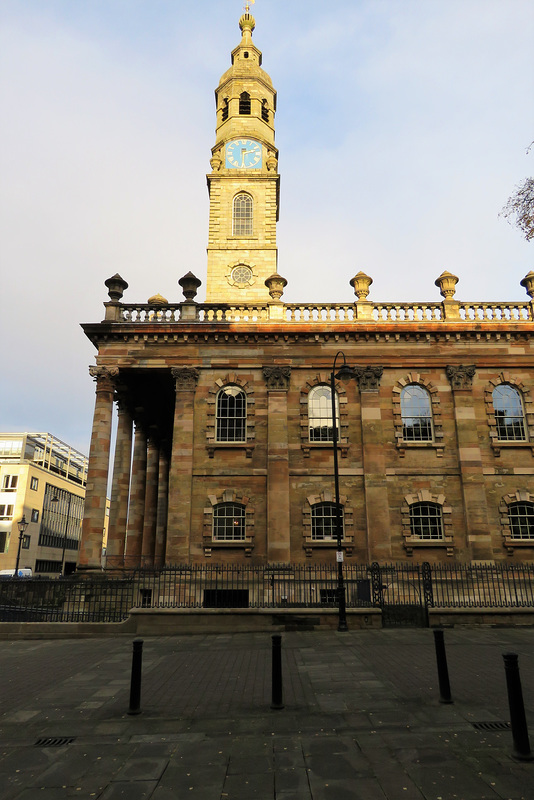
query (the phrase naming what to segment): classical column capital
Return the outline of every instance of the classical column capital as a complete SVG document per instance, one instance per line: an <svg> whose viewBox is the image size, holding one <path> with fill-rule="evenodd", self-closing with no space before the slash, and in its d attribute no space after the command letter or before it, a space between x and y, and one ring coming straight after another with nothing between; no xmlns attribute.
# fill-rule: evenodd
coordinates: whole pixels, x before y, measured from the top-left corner
<svg viewBox="0 0 534 800"><path fill-rule="evenodd" d="M270 391L288 391L291 372L291 366L268 366L263 368L263 374L267 384L267 389Z"/></svg>
<svg viewBox="0 0 534 800"><path fill-rule="evenodd" d="M106 391L114 391L115 388L114 379L119 373L119 367L89 366L89 375L94 379L97 384L97 391L101 390Z"/></svg>
<svg viewBox="0 0 534 800"><path fill-rule="evenodd" d="M188 391L195 390L200 376L200 370L194 367L172 367L171 370L172 375L175 381L175 387L176 391Z"/></svg>
<svg viewBox="0 0 534 800"><path fill-rule="evenodd" d="M446 368L446 374L451 384L452 390L467 390L472 388L472 380L476 372L476 367L473 365L448 365Z"/></svg>
<svg viewBox="0 0 534 800"><path fill-rule="evenodd" d="M362 367L356 366L354 369L355 376L359 387L360 392L371 392L378 391L380 384L380 379L383 373L383 366L368 366Z"/></svg>

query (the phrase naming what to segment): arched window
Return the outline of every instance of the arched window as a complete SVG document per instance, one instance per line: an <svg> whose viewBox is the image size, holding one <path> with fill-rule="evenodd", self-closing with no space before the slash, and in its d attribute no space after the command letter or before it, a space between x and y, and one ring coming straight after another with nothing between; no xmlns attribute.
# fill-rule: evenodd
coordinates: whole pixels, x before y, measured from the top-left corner
<svg viewBox="0 0 534 800"><path fill-rule="evenodd" d="M224 98L222 104L222 120L223 122L227 120L229 115L229 103L227 98Z"/></svg>
<svg viewBox="0 0 534 800"><path fill-rule="evenodd" d="M336 504L332 502L321 502L311 506L311 539L317 541L332 540L336 540L337 536L337 521ZM341 530L343 538L344 514L344 510L341 506Z"/></svg>
<svg viewBox="0 0 534 800"><path fill-rule="evenodd" d="M409 442L424 442L433 441L433 425L431 403L431 398L429 392L424 388L416 384L409 384L402 389L400 401L401 405L401 412L403 431L403 440Z"/></svg>
<svg viewBox="0 0 534 800"><path fill-rule="evenodd" d="M308 395L308 408L309 442L326 442L333 441L332 412L331 390L329 386L325 385L317 385L312 388ZM335 397L336 425L339 440L339 407L337 393Z"/></svg>
<svg viewBox="0 0 534 800"><path fill-rule="evenodd" d="M526 441L526 431L524 411L520 392L515 388L509 384L500 384L493 390L492 397L497 429L497 439L501 441Z"/></svg>
<svg viewBox="0 0 534 800"><path fill-rule="evenodd" d="M234 197L233 204L233 235L238 236L251 236L253 233L253 201L251 196L246 193L239 193Z"/></svg>
<svg viewBox="0 0 534 800"><path fill-rule="evenodd" d="M239 115L251 115L251 101L249 93L245 92L242 92L239 99Z"/></svg>
<svg viewBox="0 0 534 800"><path fill-rule="evenodd" d="M508 505L508 515L511 534L511 538L517 540L534 539L534 503L530 502L515 502Z"/></svg>
<svg viewBox="0 0 534 800"><path fill-rule="evenodd" d="M264 99L262 102L261 113L262 120L266 122L269 122L269 111L267 103L267 100Z"/></svg>
<svg viewBox="0 0 534 800"><path fill-rule="evenodd" d="M419 502L410 505L410 532L412 537L424 540L435 541L444 539L442 506L437 503L429 502Z"/></svg>
<svg viewBox="0 0 534 800"><path fill-rule="evenodd" d="M218 541L241 541L245 539L245 507L240 504L229 502L224 502L218 504L213 507L213 540Z"/></svg>
<svg viewBox="0 0 534 800"><path fill-rule="evenodd" d="M245 392L237 386L231 385L222 388L217 395L216 412L216 441L221 442L244 442L246 439L246 417L247 413L246 398Z"/></svg>

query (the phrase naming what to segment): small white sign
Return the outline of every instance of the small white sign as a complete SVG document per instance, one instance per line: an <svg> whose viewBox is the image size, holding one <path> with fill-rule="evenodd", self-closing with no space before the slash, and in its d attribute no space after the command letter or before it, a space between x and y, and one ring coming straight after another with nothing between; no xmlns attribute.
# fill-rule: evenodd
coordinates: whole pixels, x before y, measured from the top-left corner
<svg viewBox="0 0 534 800"><path fill-rule="evenodd" d="M343 551L336 551L336 561L339 562L343 562L344 560L344 555Z"/></svg>

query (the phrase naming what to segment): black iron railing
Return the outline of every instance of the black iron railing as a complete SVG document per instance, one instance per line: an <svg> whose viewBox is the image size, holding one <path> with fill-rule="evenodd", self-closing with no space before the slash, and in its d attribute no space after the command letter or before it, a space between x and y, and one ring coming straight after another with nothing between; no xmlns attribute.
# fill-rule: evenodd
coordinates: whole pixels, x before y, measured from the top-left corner
<svg viewBox="0 0 534 800"><path fill-rule="evenodd" d="M75 575L68 578L46 579L7 578L0 581L0 621L118 622L127 618L132 608L337 608L337 571L335 565L203 565L179 565L158 570L138 569L120 577L105 572L96 580L80 579ZM352 565L345 562L346 608L420 608L424 612L433 607L458 608L534 608L534 564L473 565L413 563L392 564Z"/></svg>

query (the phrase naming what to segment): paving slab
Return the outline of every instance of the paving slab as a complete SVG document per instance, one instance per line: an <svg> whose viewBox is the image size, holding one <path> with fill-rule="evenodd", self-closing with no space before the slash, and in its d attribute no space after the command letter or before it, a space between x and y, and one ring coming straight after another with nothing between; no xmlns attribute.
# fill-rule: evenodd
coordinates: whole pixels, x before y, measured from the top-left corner
<svg viewBox="0 0 534 800"><path fill-rule="evenodd" d="M534 763L513 761L511 731L479 731L474 722L509 720L502 652L518 651L527 719L534 730L534 633L531 629L474 629L445 631L453 705L440 704L432 632L428 630L298 631L283 634L284 710L270 709L271 638L263 634L200 635L145 638L140 716L128 716L131 642L119 639L17 641L7 643L0 653L0 783L2 800L58 800L69 797L102 800L180 800L184 797L200 800L435 800L534 800ZM71 743L41 747L39 740L70 738Z"/></svg>

